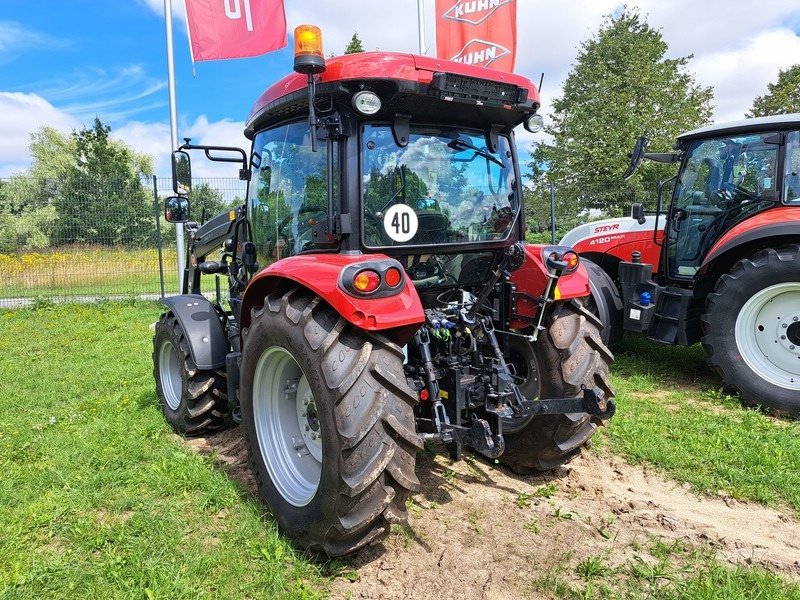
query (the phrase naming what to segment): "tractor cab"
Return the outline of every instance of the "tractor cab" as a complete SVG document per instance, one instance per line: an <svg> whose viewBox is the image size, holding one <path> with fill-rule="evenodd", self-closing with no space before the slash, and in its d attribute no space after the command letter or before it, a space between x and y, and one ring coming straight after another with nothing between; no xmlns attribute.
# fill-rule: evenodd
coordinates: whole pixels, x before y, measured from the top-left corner
<svg viewBox="0 0 800 600"><path fill-rule="evenodd" d="M665 276L675 280L691 280L701 267L708 252L723 234L739 223L780 203L780 191L778 187L778 154L781 147L781 136L772 132L755 132L730 134L706 138L685 137L680 143L684 150L684 157L676 184L669 218L670 226L666 233Z"/></svg>

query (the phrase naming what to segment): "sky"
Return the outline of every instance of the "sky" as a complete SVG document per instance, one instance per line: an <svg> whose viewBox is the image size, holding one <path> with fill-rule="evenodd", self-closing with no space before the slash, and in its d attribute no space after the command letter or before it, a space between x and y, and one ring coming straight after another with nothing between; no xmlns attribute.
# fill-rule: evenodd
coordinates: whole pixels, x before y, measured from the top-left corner
<svg viewBox="0 0 800 600"><path fill-rule="evenodd" d="M112 127L112 135L153 158L157 175L169 174L170 135L164 11L164 0L2 0L0 24L0 178L29 167L28 145L31 133L46 125L67 132L92 124L96 116ZM767 84L777 80L778 72L800 62L800 3L796 0L629 0L626 5L637 8L651 26L660 30L669 47L668 58L694 55L687 67L698 83L714 87L714 122L742 119L755 97L767 93ZM249 147L242 133L246 116L260 92L292 69L292 40L287 48L261 57L197 63L192 69L182 0L172 0L179 137L191 137L194 143ZM553 99L561 95L563 84L575 62L581 43L595 34L607 15L619 13L623 4L610 0L518 0L518 45L515 71L538 83L543 72L542 111L546 119ZM358 34L366 50L419 52L417 0L285 0L288 30L308 22L322 28L326 55L342 53L354 32ZM236 176L230 166L195 159L192 170L196 176ZM433 18L434 0L424 0L426 54L435 55ZM521 130L518 141L523 148L540 138Z"/></svg>

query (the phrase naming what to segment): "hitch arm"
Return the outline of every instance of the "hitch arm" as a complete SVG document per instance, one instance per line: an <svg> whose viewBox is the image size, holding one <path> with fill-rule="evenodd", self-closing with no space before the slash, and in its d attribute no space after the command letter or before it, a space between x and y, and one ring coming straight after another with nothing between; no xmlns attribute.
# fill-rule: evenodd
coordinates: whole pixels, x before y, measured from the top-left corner
<svg viewBox="0 0 800 600"><path fill-rule="evenodd" d="M532 415L561 414L584 412L601 419L610 419L614 414L616 409L614 399L605 400L603 391L596 387L592 388L583 387L583 397L555 399L545 399L529 402Z"/></svg>

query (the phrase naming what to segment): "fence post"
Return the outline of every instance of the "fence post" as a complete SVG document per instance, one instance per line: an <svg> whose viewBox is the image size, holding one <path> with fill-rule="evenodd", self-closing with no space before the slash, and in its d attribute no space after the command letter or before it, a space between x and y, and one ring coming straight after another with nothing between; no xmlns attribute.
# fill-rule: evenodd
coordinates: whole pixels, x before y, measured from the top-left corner
<svg viewBox="0 0 800 600"><path fill-rule="evenodd" d="M554 246L556 243L556 227L555 204L555 191L554 184L552 181L550 184L550 198L551 220L551 242Z"/></svg>
<svg viewBox="0 0 800 600"><path fill-rule="evenodd" d="M160 282L160 288L161 298L165 298L165 285L163 263L163 248L160 221L160 210L158 194L157 177L153 174L153 183L154 205L157 240L158 255Z"/></svg>

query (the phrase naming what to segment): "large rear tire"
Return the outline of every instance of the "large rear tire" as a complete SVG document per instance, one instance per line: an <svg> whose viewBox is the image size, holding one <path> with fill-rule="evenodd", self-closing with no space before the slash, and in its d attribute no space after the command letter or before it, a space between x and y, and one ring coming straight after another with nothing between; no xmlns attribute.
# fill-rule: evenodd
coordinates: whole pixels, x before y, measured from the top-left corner
<svg viewBox="0 0 800 600"><path fill-rule="evenodd" d="M759 405L777 413L800 418L800 246L793 245L782 248L759 251L750 259L742 259L726 274L719 278L714 292L708 296L702 323L704 333L702 343L707 353L709 365L721 375L724 386L738 392L744 405Z"/></svg>
<svg viewBox="0 0 800 600"><path fill-rule="evenodd" d="M414 471L416 451L424 446L416 433L413 409L417 399L407 384L402 365L403 351L385 338L353 327L317 296L300 287L283 294L269 295L262 306L252 310L251 326L244 332L243 355L241 367L241 404L244 432L260 496L269 506L280 527L304 547L333 557L350 553L388 533L390 523L407 519L405 502L410 493L420 488Z"/></svg>
<svg viewBox="0 0 800 600"><path fill-rule="evenodd" d="M179 322L171 311L161 315L155 329L153 360L157 394L163 413L175 432L188 436L203 435L226 428L230 425L227 397L227 379L223 370L199 370L192 361L186 336Z"/></svg>
<svg viewBox="0 0 800 600"><path fill-rule="evenodd" d="M577 301L555 303L546 319L546 328L534 345L517 336L511 337L510 360L524 381L518 385L526 398L557 398L582 396L582 386L601 388L607 400L616 394L609 380L609 369L614 357L600 338L600 321ZM523 427L505 435L506 449L499 459L516 473L527 474L555 468L569 461L581 451L602 421L585 413L535 416Z"/></svg>

